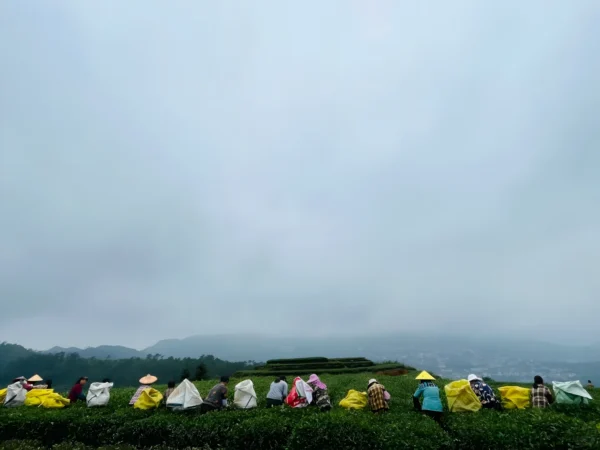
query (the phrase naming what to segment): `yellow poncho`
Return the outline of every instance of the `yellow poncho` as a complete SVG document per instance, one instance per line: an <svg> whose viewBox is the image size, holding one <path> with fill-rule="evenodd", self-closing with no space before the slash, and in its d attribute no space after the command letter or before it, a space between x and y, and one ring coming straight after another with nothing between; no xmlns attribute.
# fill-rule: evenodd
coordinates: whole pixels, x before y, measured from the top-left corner
<svg viewBox="0 0 600 450"><path fill-rule="evenodd" d="M24 405L27 406L35 406L47 408L63 408L70 403L69 399L63 397L52 389L33 389L27 393Z"/></svg>
<svg viewBox="0 0 600 450"><path fill-rule="evenodd" d="M480 400L471 388L470 383L466 380L460 380L449 383L445 386L445 390L449 408L451 412L475 412L480 410L482 406Z"/></svg>
<svg viewBox="0 0 600 450"><path fill-rule="evenodd" d="M139 409L145 410L155 408L159 406L163 398L163 396L160 392L153 388L149 388L144 390L134 405L134 408Z"/></svg>
<svg viewBox="0 0 600 450"><path fill-rule="evenodd" d="M354 390L349 390L349 391L345 398L340 401L339 406L349 409L354 409L358 410L366 407L368 402L367 395L365 392L361 392Z"/></svg>
<svg viewBox="0 0 600 450"><path fill-rule="evenodd" d="M502 401L502 405L504 409L524 409L530 406L530 389L514 386L506 386L498 388L500 393Z"/></svg>

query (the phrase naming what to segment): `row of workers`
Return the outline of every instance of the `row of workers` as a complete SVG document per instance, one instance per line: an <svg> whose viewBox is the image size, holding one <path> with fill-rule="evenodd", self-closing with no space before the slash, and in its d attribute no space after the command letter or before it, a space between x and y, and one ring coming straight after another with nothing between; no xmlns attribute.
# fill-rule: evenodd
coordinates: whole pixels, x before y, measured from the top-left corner
<svg viewBox="0 0 600 450"><path fill-rule="evenodd" d="M202 399L196 387L186 379L176 388L174 382L169 382L166 390L162 394L151 386L159 380L156 376L147 375L139 380L140 385L128 404L141 409L149 409L163 404L174 409L186 409L199 407L202 413L227 408L229 377L222 377L219 383L210 390L206 398ZM27 380L23 377L16 378L10 386L12 395L4 395L4 406L17 406L25 403L28 396L30 404L49 407L61 407L66 404L84 401L90 406L102 406L108 404L112 383L106 379L101 383L92 383L86 396L83 390L88 381L88 377L80 377L71 389L67 400L51 390L51 383L41 384L41 378L37 375ZM332 408L327 385L314 373L306 383L300 376L295 379L290 390L285 377L278 377L271 383L267 398L267 408L285 404L297 408L313 405L325 412ZM502 409L501 403L491 387L478 376L471 374L467 380L453 382L445 386L450 411L475 411L481 408L490 409ZM385 387L375 379L370 379L365 393L351 390L339 405L351 409L361 409L367 406L374 414L388 411L391 397ZM509 387L500 388L504 400L513 398L516 408L531 406L544 409L555 401L553 394L540 377L536 375L532 389ZM432 375L424 371L415 378L420 382L413 398L415 408L437 420L442 416L443 408L439 390ZM252 408L258 406L252 380L244 380L235 386L234 406L242 408ZM592 397L577 382L555 383L555 387L567 384L569 389L559 390L559 394L569 395L585 402ZM24 393L38 388L34 395Z"/></svg>

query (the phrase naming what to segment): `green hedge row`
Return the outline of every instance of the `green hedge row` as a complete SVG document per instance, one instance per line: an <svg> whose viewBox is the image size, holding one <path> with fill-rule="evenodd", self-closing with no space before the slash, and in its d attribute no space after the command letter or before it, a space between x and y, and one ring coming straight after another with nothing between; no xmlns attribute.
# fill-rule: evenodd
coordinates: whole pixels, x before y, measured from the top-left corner
<svg viewBox="0 0 600 450"><path fill-rule="evenodd" d="M104 415L97 417L76 417L72 414L50 418L39 415L35 421L23 419L0 422L2 440L26 439L38 441L45 446L69 442L75 442L92 447L121 444L131 445L140 448L150 448L154 446L168 446L173 448L204 447L210 449L225 448L229 450L274 449L300 450L338 448L383 449L398 449L397 443L411 441L412 448L437 449L440 442L452 443L450 439L434 422L417 414L407 414L401 424L388 417L376 417L366 414L354 414L343 411L331 414L323 414L313 409L303 411L279 409L206 414L205 416L182 414L176 416L152 415L136 420L129 418L125 420ZM405 426L411 422L415 428L407 430Z"/></svg>
<svg viewBox="0 0 600 450"><path fill-rule="evenodd" d="M330 361L328 362L309 363L301 364L271 364L262 367L262 370L322 370L347 367L351 368L358 367L367 367L375 365L372 361L358 361L344 362Z"/></svg>
<svg viewBox="0 0 600 450"><path fill-rule="evenodd" d="M267 365L272 364L294 364L303 363L324 362L329 362L329 359L324 357L307 357L305 358L283 359L279 359L267 360L266 363Z"/></svg>
<svg viewBox="0 0 600 450"><path fill-rule="evenodd" d="M386 370L401 369L406 368L400 364L381 364L367 367L339 368L333 369L322 369L318 374L354 374L368 372L372 372L372 373ZM236 372L234 375L237 377L268 376L287 376L306 375L316 371L307 367L302 369L278 370L267 370L261 369L257 370L243 371Z"/></svg>
<svg viewBox="0 0 600 450"><path fill-rule="evenodd" d="M3 441L12 441L12 447L2 444L3 449L20 450L58 445L57 449L111 446L125 450L129 447L158 449L175 448L191 448L241 450L266 449L276 450L363 449L385 450L400 449L445 450L584 449L597 449L600 445L600 435L594 423L590 423L552 411L516 411L504 413L485 411L475 414L451 414L446 416L443 427L418 413L408 412L386 415L373 415L360 412L334 411L326 415L314 409L302 410L278 409L213 413L202 416L195 414L143 414L138 418L107 414L86 414L86 410L74 409L60 415L46 414L5 416L0 418L0 436ZM19 439L27 439L19 447Z"/></svg>
<svg viewBox="0 0 600 450"><path fill-rule="evenodd" d="M369 362L371 361L364 357L350 357L348 358L333 358L329 360L333 361L350 362L369 361Z"/></svg>

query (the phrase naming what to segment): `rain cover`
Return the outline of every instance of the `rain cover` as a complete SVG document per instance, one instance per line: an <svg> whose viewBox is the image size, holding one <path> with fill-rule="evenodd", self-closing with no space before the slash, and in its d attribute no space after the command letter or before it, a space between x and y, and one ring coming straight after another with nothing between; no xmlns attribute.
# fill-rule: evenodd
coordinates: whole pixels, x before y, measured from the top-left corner
<svg viewBox="0 0 600 450"><path fill-rule="evenodd" d="M553 387L557 403L562 404L570 404L575 405L588 404L592 397L586 389L585 390L579 381L570 381L566 382L553 382Z"/></svg>
<svg viewBox="0 0 600 450"><path fill-rule="evenodd" d="M166 406L175 410L184 410L199 407L203 402L198 390L193 383L186 379L184 379L167 398Z"/></svg>
<svg viewBox="0 0 600 450"><path fill-rule="evenodd" d="M448 403L448 406L451 412L475 412L480 410L482 406L479 399L472 389L469 382L466 380L460 380L449 383L444 387Z"/></svg>
<svg viewBox="0 0 600 450"><path fill-rule="evenodd" d="M4 406L9 407L22 406L25 401L27 392L20 381L15 383L11 384L7 387L6 397L4 401Z"/></svg>
<svg viewBox="0 0 600 450"><path fill-rule="evenodd" d="M516 386L503 386L498 389L500 393L501 397L502 407L505 409L524 409L530 407L530 389Z"/></svg>
<svg viewBox="0 0 600 450"><path fill-rule="evenodd" d="M105 406L108 404L110 397L110 390L113 386L113 383L105 383L95 382L90 385L86 399L87 405L88 407L101 406Z"/></svg>
<svg viewBox="0 0 600 450"><path fill-rule="evenodd" d="M313 389L303 380L299 377L296 377L286 400L286 404L294 408L307 407L312 401L312 397Z"/></svg>
<svg viewBox="0 0 600 450"><path fill-rule="evenodd" d="M234 402L235 406L239 408L246 409L255 408L257 405L257 397L254 388L252 380L244 380L235 386Z"/></svg>

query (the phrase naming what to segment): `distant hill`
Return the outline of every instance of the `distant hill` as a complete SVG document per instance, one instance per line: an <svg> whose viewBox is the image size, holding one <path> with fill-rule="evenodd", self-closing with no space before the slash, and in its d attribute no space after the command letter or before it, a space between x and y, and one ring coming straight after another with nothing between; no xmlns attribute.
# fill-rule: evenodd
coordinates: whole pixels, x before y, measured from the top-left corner
<svg viewBox="0 0 600 450"><path fill-rule="evenodd" d="M533 340L471 336L466 337L430 334L419 335L415 334L393 333L374 336L338 336L323 338L306 336L278 337L256 334L199 335L179 339L162 340L142 351L120 346L104 346L83 349L75 348L53 348L45 352L52 353L77 353L84 358L113 359L136 357L145 358L148 354L180 358L213 355L228 361L263 361L276 358L295 358L318 354L327 357L351 357L360 354L376 362L387 361L398 361L417 367L428 368L448 378L464 377L471 372L508 381L528 381L538 373L555 380L574 378L600 380L600 345L575 346L545 343Z"/></svg>
<svg viewBox="0 0 600 450"><path fill-rule="evenodd" d="M134 357L142 358L147 356L147 353L123 346L119 346L101 345L101 346L82 349L75 347L70 347L66 348L62 347L54 347L48 350L43 351L42 353L51 354L66 353L64 354L76 353L85 358L110 359L126 359Z"/></svg>
<svg viewBox="0 0 600 450"><path fill-rule="evenodd" d="M108 378L121 386L136 386L140 376L149 373L158 376L163 383L169 380L178 380L182 378L197 379L227 375L243 370L250 370L254 368L254 363L242 361L238 362L225 361L210 355L204 355L198 358L164 358L159 355L148 355L144 357L110 358L82 357L76 352L77 348L55 348L56 353L33 351L16 344L1 343L0 348L0 386L4 385L17 376L30 376L37 373L45 379L52 379L56 388L67 389L77 377L85 375L96 381ZM113 355L127 348L106 346L96 354L102 355L108 350L118 350ZM131 355L131 352L125 351L121 354ZM85 354L94 354L89 351Z"/></svg>
<svg viewBox="0 0 600 450"><path fill-rule="evenodd" d="M27 349L21 345L2 342L4 343L0 343L0 368L17 359L24 358L28 356L37 353L33 350Z"/></svg>
<svg viewBox="0 0 600 450"><path fill-rule="evenodd" d="M450 355L455 359L472 359L477 356L484 360L500 355L516 359L532 359L542 361L560 361L568 363L594 362L600 359L600 346L571 346L513 339L493 339L480 336L466 337L435 335L421 335L396 333L373 336L342 336L322 338L302 336L277 338L258 334L202 335L191 336L183 339L173 339L163 340L154 345L143 350L142 353L159 354L178 357L193 357L205 354L213 354L232 360L252 359L257 360L264 360L276 358L295 358L317 353L329 357L341 357L359 354L375 360L404 360L406 356L419 357L425 354L434 354L442 357Z"/></svg>

